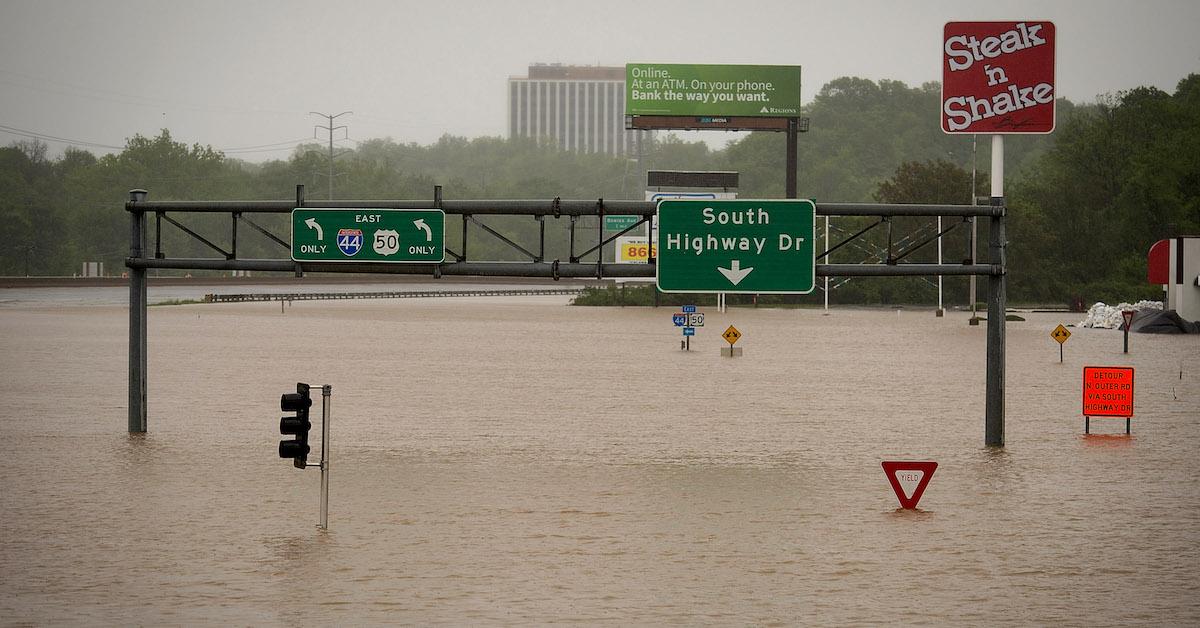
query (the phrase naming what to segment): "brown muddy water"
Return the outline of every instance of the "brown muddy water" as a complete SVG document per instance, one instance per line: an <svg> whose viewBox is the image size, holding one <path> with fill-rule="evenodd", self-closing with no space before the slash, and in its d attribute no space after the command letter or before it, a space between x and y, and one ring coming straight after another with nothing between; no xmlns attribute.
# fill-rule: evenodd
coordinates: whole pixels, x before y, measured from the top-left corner
<svg viewBox="0 0 1200 628"><path fill-rule="evenodd" d="M936 318L930 310L710 310L690 352L682 352L669 308L577 308L558 297L297 302L281 313L279 303L153 307L149 316L149 433L126 434L127 311L121 305L33 296L0 305L0 374L6 391L0 417L0 622L6 624L201 625L598 625L1196 625L1200 610L1200 337L1135 335L1125 356L1119 331L1073 328L1062 365L1050 330L1082 315L1034 313L1008 325L1007 446L999 451L983 447L985 326L969 327L964 312ZM298 381L333 385L330 530L317 530L319 471L299 471L277 457L279 397ZM1093 420L1094 436L1083 436L1081 374L1084 364L1136 367L1135 416L1129 438L1120 419ZM916 511L901 511L879 465L882 460L936 460L940 465ZM742 332L743 358L720 358L720 333L731 323Z"/></svg>

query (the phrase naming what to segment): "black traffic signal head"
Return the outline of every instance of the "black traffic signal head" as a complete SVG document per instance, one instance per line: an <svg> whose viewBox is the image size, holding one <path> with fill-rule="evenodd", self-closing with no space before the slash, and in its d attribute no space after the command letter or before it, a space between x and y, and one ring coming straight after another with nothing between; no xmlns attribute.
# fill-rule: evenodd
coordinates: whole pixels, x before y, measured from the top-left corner
<svg viewBox="0 0 1200 628"><path fill-rule="evenodd" d="M310 450L308 443L308 433L311 427L309 416L309 409L312 404L308 384L297 383L297 393L286 393L281 396L281 410L288 412L294 412L295 416L283 416L280 420L280 434L295 436L290 440L281 440L279 444L279 454L281 458L290 458L294 460L294 467L302 469L306 467L307 456Z"/></svg>

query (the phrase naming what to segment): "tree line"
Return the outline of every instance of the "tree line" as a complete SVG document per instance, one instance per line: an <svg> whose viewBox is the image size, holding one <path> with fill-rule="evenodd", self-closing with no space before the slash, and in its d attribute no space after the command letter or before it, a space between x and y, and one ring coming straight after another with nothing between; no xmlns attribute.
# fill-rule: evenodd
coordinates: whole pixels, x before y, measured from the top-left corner
<svg viewBox="0 0 1200 628"><path fill-rule="evenodd" d="M642 159L570 152L528 139L443 137L429 146L373 138L338 157L334 181L328 180L328 154L317 144L299 146L288 158L248 164L206 146L182 144L165 129L155 137L133 136L121 152L100 156L72 147L54 159L39 141L21 141L0 150L0 275L73 275L86 261L102 261L110 272L120 272L128 249L128 217L123 209L129 188L147 188L152 200L275 200L293 198L297 184L305 185L308 198L325 198L330 190L343 199L432 199L434 185L442 185L444 198L643 198L645 169L739 171L741 198L781 198L784 194L785 137L776 133L753 133L728 142L722 150L665 133L645 149ZM1200 232L1200 75L1189 75L1171 93L1144 87L1103 97L1086 106L1059 99L1057 130L1049 135L1007 137L1005 143L1011 301L1049 304L1158 297L1159 291L1145 282L1145 251L1159 238ZM934 82L912 87L901 82L844 77L824 85L804 111L812 125L799 141L799 196L820 201L968 203L988 191L989 138L943 134L939 126L940 86ZM929 303L937 297L932 279L834 278L833 303ZM884 261L888 254L883 229L838 250L834 262ZM893 225L893 253L923 242L936 231L929 221L896 219ZM161 247L174 257L213 256L214 252L166 224ZM490 217L487 225L519 242L537 242L539 225L528 218ZM944 224L943 260L969 258L969 225ZM477 236L468 243L471 259L527 259L494 238ZM268 238L239 237L239 254L246 257L284 258L288 253ZM188 226L219 242L229 230L228 216L185 217ZM566 259L568 243L564 221L547 220L547 257ZM830 223L832 244L869 225L865 219L835 218ZM947 303L966 303L966 278L946 279ZM903 258L911 263L933 261L937 248L927 244ZM268 216L261 224L287 239L287 216ZM600 226L587 216L577 227L593 239ZM980 258L986 260L986 220L979 223ZM447 248L463 245L455 229L447 227ZM815 303L820 295L783 299Z"/></svg>

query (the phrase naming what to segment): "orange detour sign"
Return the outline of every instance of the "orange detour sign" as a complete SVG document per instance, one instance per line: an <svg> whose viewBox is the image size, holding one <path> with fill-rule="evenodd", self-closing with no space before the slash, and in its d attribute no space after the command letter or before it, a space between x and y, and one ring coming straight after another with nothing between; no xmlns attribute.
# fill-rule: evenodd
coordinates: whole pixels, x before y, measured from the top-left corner
<svg viewBox="0 0 1200 628"><path fill-rule="evenodd" d="M1085 417L1085 433L1090 433L1090 417L1126 417L1126 434L1130 432L1129 419L1133 416L1134 394L1134 367L1085 366L1083 370L1083 387L1082 410Z"/></svg>
<svg viewBox="0 0 1200 628"><path fill-rule="evenodd" d="M882 461L881 465L903 509L915 509L938 465L933 461Z"/></svg>

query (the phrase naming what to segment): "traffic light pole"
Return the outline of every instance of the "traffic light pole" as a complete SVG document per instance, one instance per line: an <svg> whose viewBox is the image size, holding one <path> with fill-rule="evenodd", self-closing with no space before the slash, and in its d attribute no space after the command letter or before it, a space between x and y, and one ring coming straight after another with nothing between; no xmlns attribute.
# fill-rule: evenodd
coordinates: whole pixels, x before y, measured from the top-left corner
<svg viewBox="0 0 1200 628"><path fill-rule="evenodd" d="M317 465L309 464L307 459L310 452L308 433L312 429L309 410L312 405L310 394L311 386L301 382L296 384L296 393L286 393L281 396L280 407L282 411L296 413L292 416L284 415L280 420L280 434L290 435L294 438L279 441L279 457L286 459L291 459L295 467L302 470L315 466L319 466L321 473L320 485L319 528L328 529L328 502L330 459L330 407L331 385L322 385L322 412L321 460Z"/></svg>
<svg viewBox="0 0 1200 628"><path fill-rule="evenodd" d="M321 468L320 495L320 520L319 527L324 530L328 530L328 499L329 487L330 453L329 441L330 433L330 408L331 386L327 384L322 386L322 433L320 470Z"/></svg>

